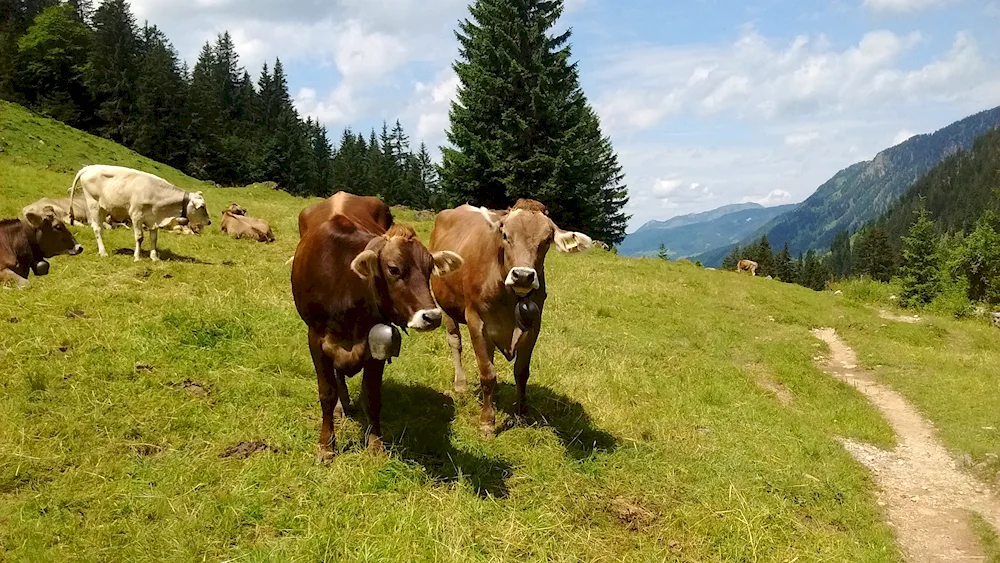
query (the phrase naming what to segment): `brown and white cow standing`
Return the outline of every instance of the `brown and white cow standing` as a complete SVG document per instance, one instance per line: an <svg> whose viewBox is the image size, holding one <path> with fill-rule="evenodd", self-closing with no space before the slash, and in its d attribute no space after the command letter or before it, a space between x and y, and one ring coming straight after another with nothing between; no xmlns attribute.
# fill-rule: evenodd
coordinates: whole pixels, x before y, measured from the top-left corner
<svg viewBox="0 0 1000 563"><path fill-rule="evenodd" d="M40 214L29 210L22 219L0 220L0 283L13 280L21 288L27 286L29 271L38 276L46 275L50 269L46 259L62 254L77 255L83 250L69 230L57 216L55 210L50 206L46 206Z"/></svg>
<svg viewBox="0 0 1000 563"><path fill-rule="evenodd" d="M459 324L467 324L477 360L483 396L483 403L480 422L482 432L488 436L495 433L494 397L496 378L494 367L494 352L498 349L508 361L513 360L517 392L517 409L519 414L526 414L525 395L531 357L541 326L541 314L546 296L544 260L551 245L563 252L579 252L589 248L593 241L583 233L563 231L548 216L544 206L537 201L521 199L507 212L496 212L467 205L441 212L437 215L431 236L431 251L454 251L466 260L460 272L431 279L434 294L445 315L444 320L454 363L456 392L465 392L467 384L461 357L462 344Z"/></svg>
<svg viewBox="0 0 1000 563"><path fill-rule="evenodd" d="M743 259L738 262L737 269L739 273L746 272L750 272L752 276L756 276L756 272L758 265L758 263L754 261L746 259Z"/></svg>
<svg viewBox="0 0 1000 563"><path fill-rule="evenodd" d="M378 228L368 229L365 220L338 213L328 220L310 227L296 249L291 276L293 296L298 313L308 327L308 342L317 376L322 418L319 446L321 460L332 455L335 443L333 417L339 394L346 391L337 380L363 371L362 407L368 418L368 446L375 449L382 448L380 418L382 377L387 357L375 358L368 338L371 331L381 325L393 325L420 330L431 330L440 326L442 314L431 294L429 285L432 274L445 274L461 267L462 259L453 252L437 252L432 255L417 238L412 228L404 225L394 225L387 230Z"/></svg>

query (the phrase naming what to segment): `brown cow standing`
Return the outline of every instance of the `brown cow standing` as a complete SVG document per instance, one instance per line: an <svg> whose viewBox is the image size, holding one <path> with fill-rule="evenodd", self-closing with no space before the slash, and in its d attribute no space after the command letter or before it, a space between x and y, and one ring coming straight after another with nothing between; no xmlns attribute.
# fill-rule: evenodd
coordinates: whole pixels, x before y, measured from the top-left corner
<svg viewBox="0 0 1000 563"><path fill-rule="evenodd" d="M737 268L739 273L746 272L750 272L752 276L756 276L756 270L758 266L757 262L751 260L743 259L738 262Z"/></svg>
<svg viewBox="0 0 1000 563"><path fill-rule="evenodd" d="M386 360L373 357L369 344L369 332L378 325L394 325L421 330L432 330L440 325L442 315L431 294L429 285L432 274L445 274L462 266L462 258L451 252L430 253L416 237L412 227L397 224L388 229L366 228L368 221L339 213L324 222L310 227L296 249L291 278L293 295L298 313L308 327L308 343L317 375L322 415L319 449L321 460L332 456L335 443L333 417L341 390L338 380L364 371L361 404L369 420L368 445L375 450L382 447L380 420L382 378Z"/></svg>
<svg viewBox="0 0 1000 563"><path fill-rule="evenodd" d="M268 223L261 219L245 216L248 210L234 203L222 212L221 231L237 239L244 238L264 242L273 242L275 239Z"/></svg>
<svg viewBox="0 0 1000 563"><path fill-rule="evenodd" d="M561 252L576 252L588 249L593 241L582 233L562 231L548 216L543 205L537 201L521 199L508 212L494 212L466 205L437 214L431 237L431 249L435 251L452 250L465 258L465 266L457 273L432 279L432 289L445 314L444 320L455 366L455 390L460 393L466 391L466 376L461 360L462 345L459 324L467 324L477 360L483 397L480 425L485 436L495 434L494 396L496 379L494 367L494 351L498 348L508 361L514 360L518 414L526 414L525 395L531 357L541 326L541 314L546 296L544 262L546 254L552 244Z"/></svg>
<svg viewBox="0 0 1000 563"><path fill-rule="evenodd" d="M29 271L38 276L46 275L50 267L46 259L62 254L78 255L83 250L69 230L57 216L55 210L50 206L46 206L41 214L30 211L26 213L24 219L0 220L0 282L13 281L23 288L28 284Z"/></svg>

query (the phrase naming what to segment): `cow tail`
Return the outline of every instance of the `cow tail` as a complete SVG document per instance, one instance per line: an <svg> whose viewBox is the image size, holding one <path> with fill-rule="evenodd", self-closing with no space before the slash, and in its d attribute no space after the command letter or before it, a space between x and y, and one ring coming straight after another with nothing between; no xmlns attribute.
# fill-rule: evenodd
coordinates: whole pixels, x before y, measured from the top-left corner
<svg viewBox="0 0 1000 563"><path fill-rule="evenodd" d="M70 225L74 225L75 218L74 209L74 202L75 190L78 184L84 169L81 169L76 175L70 189L69 190L70 198L69 221Z"/></svg>

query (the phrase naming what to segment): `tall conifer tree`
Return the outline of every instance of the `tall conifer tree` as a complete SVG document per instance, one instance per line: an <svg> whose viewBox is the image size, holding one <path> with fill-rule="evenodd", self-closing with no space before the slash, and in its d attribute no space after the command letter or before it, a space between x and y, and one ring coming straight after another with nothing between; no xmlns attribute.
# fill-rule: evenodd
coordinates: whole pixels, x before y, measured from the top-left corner
<svg viewBox="0 0 1000 563"><path fill-rule="evenodd" d="M628 201L621 170L609 140L602 135L596 114L591 110L581 89L576 64L570 62L569 31L556 35L550 32L564 9L562 0L477 0L470 8L471 18L460 22L457 34L461 52L454 66L461 82L457 101L452 104L448 137L452 147L445 147L441 178L442 188L453 204L469 202L494 208L505 208L521 197L532 197L547 205L554 220L564 228L583 231L613 245L623 239L626 218L621 210Z"/></svg>

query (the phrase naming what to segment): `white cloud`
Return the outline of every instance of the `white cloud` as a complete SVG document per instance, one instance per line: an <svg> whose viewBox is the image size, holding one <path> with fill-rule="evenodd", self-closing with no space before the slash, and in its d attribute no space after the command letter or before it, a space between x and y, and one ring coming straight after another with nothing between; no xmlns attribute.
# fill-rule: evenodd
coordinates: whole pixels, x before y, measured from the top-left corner
<svg viewBox="0 0 1000 563"><path fill-rule="evenodd" d="M754 196L746 197L742 200L745 202L751 202L758 203L766 207L789 203L791 199L791 194L787 191L779 189L775 189L763 196Z"/></svg>
<svg viewBox="0 0 1000 563"><path fill-rule="evenodd" d="M785 145L792 146L798 146L810 144L820 138L820 133L817 131L805 131L792 133L785 136L784 141Z"/></svg>
<svg viewBox="0 0 1000 563"><path fill-rule="evenodd" d="M749 121L787 120L802 116L828 116L847 115L900 102L921 103L949 98L970 98L977 87L996 80L983 71L985 63L971 34L958 33L949 52L913 69L902 68L903 57L924 40L919 32L900 35L890 31L867 32L855 45L837 52L824 37L800 36L783 45L767 40L752 28L744 31L740 38L728 47L643 47L618 51L604 59L597 76L601 83L623 85L600 92L594 103L607 129L614 133L627 133L657 127L673 116L706 116L722 114Z"/></svg>
<svg viewBox="0 0 1000 563"><path fill-rule="evenodd" d="M864 5L870 9L877 12L912 13L920 12L928 9L940 7L949 4L953 0L864 0Z"/></svg>
<svg viewBox="0 0 1000 563"><path fill-rule="evenodd" d="M903 129L896 133L892 141L892 146L895 146L904 142L909 139L915 135L911 130Z"/></svg>

